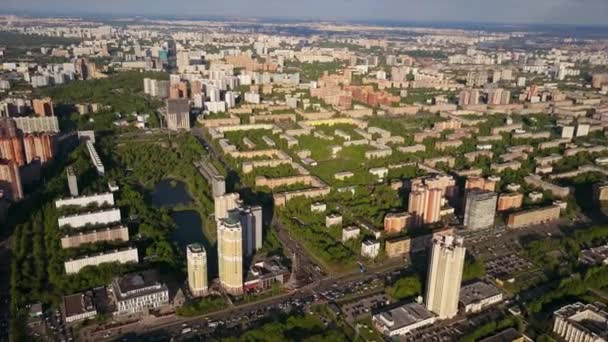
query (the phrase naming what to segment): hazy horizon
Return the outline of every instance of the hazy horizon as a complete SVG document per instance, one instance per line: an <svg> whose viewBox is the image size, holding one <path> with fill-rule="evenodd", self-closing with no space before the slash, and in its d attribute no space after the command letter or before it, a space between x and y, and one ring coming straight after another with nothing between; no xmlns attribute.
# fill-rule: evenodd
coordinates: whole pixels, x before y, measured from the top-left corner
<svg viewBox="0 0 608 342"><path fill-rule="evenodd" d="M17 14L79 16L106 16L110 17L123 16L205 18L250 18L296 20L374 21L396 22L474 23L541 25L550 25L563 24L585 26L606 26L605 16L608 11L608 0L538 0L531 2L527 0L513 0L509 1L489 0L334 0L327 1L319 0L300 1L286 0L221 0L217 1L193 0L176 0L172 2L153 0L107 0L103 2L95 0L4 0L0 5L0 12Z"/></svg>

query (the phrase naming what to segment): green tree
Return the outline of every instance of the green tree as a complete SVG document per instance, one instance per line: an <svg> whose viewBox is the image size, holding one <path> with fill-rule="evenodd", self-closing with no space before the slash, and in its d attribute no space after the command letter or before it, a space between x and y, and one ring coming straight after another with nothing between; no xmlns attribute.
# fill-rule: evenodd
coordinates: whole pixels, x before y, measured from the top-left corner
<svg viewBox="0 0 608 342"><path fill-rule="evenodd" d="M416 296L420 295L422 286L419 277L415 275L404 277L398 280L391 286L386 288L386 292L392 297L399 300Z"/></svg>

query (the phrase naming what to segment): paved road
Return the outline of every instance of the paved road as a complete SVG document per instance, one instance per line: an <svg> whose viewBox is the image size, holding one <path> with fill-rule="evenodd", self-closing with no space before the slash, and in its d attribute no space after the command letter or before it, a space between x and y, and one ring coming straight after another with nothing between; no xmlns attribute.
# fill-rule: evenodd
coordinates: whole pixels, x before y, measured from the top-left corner
<svg viewBox="0 0 608 342"><path fill-rule="evenodd" d="M315 267L316 264L308 254L305 249L301 247L299 243L291 237L282 223L278 220L273 220L273 226L282 245L287 249L289 257L296 256L297 264L298 281L310 281L323 278L325 275L320 272L320 268Z"/></svg>
<svg viewBox="0 0 608 342"><path fill-rule="evenodd" d="M99 331L92 331L93 327L81 330L78 341L94 341L115 339L126 334L137 334L135 335L166 332L178 333L185 326L206 326L207 322L214 321L228 321L236 317L253 317L272 308L278 308L289 303L307 298L311 298L317 293L329 291L348 291L349 287L358 282L385 275L396 270L402 270L407 266L404 262L396 260L390 263L374 268L370 268L367 273L352 273L336 277L325 277L291 292L254 302L242 304L212 313L189 318L184 318L173 315L164 318L143 320L132 324ZM316 303L325 302L325 298L317 298Z"/></svg>
<svg viewBox="0 0 608 342"><path fill-rule="evenodd" d="M191 132L199 141L206 149L212 156L212 157L220 162L227 170L231 168L226 164L226 163L221 152L217 151L215 147L212 143L207 140L204 134L204 130L201 128L192 128Z"/></svg>

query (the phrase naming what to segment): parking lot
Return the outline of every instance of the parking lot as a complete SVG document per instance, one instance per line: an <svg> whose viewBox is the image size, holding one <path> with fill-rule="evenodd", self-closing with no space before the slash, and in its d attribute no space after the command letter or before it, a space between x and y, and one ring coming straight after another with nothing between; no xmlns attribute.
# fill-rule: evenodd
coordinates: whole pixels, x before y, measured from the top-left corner
<svg viewBox="0 0 608 342"><path fill-rule="evenodd" d="M367 297L359 298L342 306L342 310L344 313L347 321L351 323L355 322L363 316L370 316L375 311L391 302L387 295L382 293L380 294L372 295Z"/></svg>
<svg viewBox="0 0 608 342"><path fill-rule="evenodd" d="M485 263L486 271L488 275L496 279L508 279L518 274L534 268L534 264L515 253L510 253L512 254L503 255L487 261Z"/></svg>

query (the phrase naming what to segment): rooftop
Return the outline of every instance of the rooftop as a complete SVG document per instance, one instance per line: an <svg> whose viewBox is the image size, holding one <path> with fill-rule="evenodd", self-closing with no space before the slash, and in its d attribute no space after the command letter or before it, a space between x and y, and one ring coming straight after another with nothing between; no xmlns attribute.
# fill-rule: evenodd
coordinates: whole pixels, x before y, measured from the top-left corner
<svg viewBox="0 0 608 342"><path fill-rule="evenodd" d="M585 264L591 265L608 264L608 244L600 246L581 251L579 258L579 262L580 261Z"/></svg>
<svg viewBox="0 0 608 342"><path fill-rule="evenodd" d="M161 282L159 273L155 270L148 270L140 272L128 274L118 278L114 278L112 282L112 286L114 290L114 294L122 300L126 299L126 298L139 296L163 290L167 290L167 286Z"/></svg>
<svg viewBox="0 0 608 342"><path fill-rule="evenodd" d="M189 244L187 247L188 250L193 253L205 253L205 249L204 248L201 244L195 243L193 244Z"/></svg>
<svg viewBox="0 0 608 342"><path fill-rule="evenodd" d="M365 240L364 239L363 244L367 246L372 246L378 244L379 244L379 242L374 240Z"/></svg>
<svg viewBox="0 0 608 342"><path fill-rule="evenodd" d="M248 281L259 278L265 278L272 277L276 276L280 274L286 274L290 271L282 264L278 258L270 258L253 264L247 274L246 279Z"/></svg>
<svg viewBox="0 0 608 342"><path fill-rule="evenodd" d="M571 324L575 325L580 329L584 330L592 334L599 336L608 337L608 312L593 304L583 304L580 302L568 305L561 308L555 312L555 316L560 316L567 320Z"/></svg>
<svg viewBox="0 0 608 342"><path fill-rule="evenodd" d="M482 300L488 298L493 297L502 293L494 286L485 282L480 281L462 287L460 291L460 302L464 304L465 306Z"/></svg>
<svg viewBox="0 0 608 342"><path fill-rule="evenodd" d="M379 322L385 323L391 330L395 330L404 327L432 318L433 314L426 309L423 305L413 302L378 314L375 316L380 318Z"/></svg>
<svg viewBox="0 0 608 342"><path fill-rule="evenodd" d="M70 317L82 314L83 313L90 312L95 310L95 306L93 301L92 292L86 293L80 293L69 295L64 297L64 309L66 317Z"/></svg>

